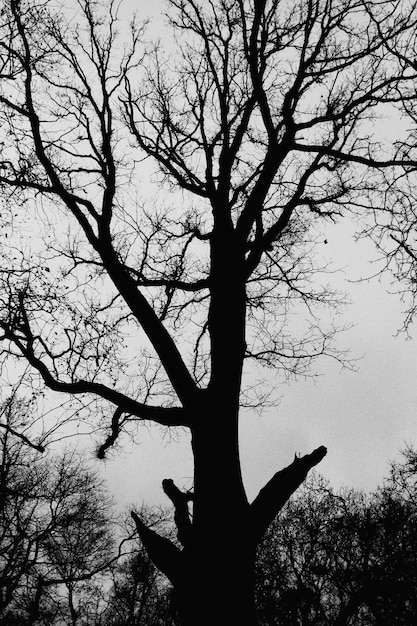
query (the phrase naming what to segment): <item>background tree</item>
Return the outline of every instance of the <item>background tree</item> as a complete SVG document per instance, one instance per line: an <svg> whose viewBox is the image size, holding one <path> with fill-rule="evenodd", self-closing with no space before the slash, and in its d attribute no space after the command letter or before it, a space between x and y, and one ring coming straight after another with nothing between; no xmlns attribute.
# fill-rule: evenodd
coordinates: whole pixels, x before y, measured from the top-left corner
<svg viewBox="0 0 417 626"><path fill-rule="evenodd" d="M105 576L115 553L109 497L97 475L88 469L80 456L69 450L58 456L43 457L16 434L32 419L26 403L16 400L3 404L2 423L7 420L9 428L0 429L1 454L0 459L0 614L2 624L93 624L88 615L93 594L91 579Z"/></svg>
<svg viewBox="0 0 417 626"><path fill-rule="evenodd" d="M132 543L130 549L124 557L119 560L113 571L113 579L106 609L101 614L102 623L109 626L175 626L179 623L175 605L172 596L172 587L166 577L158 571L137 536L136 541ZM147 525L160 534L175 541L171 512L157 508L152 510L142 506L140 513L141 520L146 520ZM124 536L131 536L135 534L133 521L129 515L126 528L122 531Z"/></svg>
<svg viewBox="0 0 417 626"><path fill-rule="evenodd" d="M358 537L363 520L366 516L367 501L363 494L346 490L338 494L334 493L326 482L318 476L314 476L288 504L269 529L258 551L258 606L262 624L335 624L348 605L353 604L354 608L347 615L345 624L360 606L354 599L356 582L366 567L364 554L369 546L363 549Z"/></svg>
<svg viewBox="0 0 417 626"><path fill-rule="evenodd" d="M372 494L346 489L336 492L319 476L312 477L291 500L270 527L258 551L258 572L257 601L260 623L267 625L316 624L343 625L414 624L417 616L415 545L417 537L415 526L415 468L411 467L416 453L410 449L400 461L393 464L391 474L382 487Z"/></svg>
<svg viewBox="0 0 417 626"><path fill-rule="evenodd" d="M374 212L372 221L361 220L362 226L361 235L372 239L382 254L380 272L390 271L394 278L395 290L399 292L405 305L403 331L408 331L416 313L416 268L417 256L415 194L416 183L414 166L404 170L385 172L385 183L378 191L369 189L368 202ZM388 52L396 57L403 69L412 79L405 84L399 95L397 108L400 113L399 126L407 129L405 136L394 137L397 154L415 161L415 154L417 134L416 86L415 79L417 44L415 29L408 32L406 37L400 28L395 38L391 36L392 21L384 19L379 10L373 3L369 3L367 13L378 30L380 38Z"/></svg>
<svg viewBox="0 0 417 626"><path fill-rule="evenodd" d="M401 101L416 73L391 50L391 42L407 46L415 23L415 7L382 0L375 4L378 20L360 0L242 1L168 1L168 19L179 45L168 56L156 46L140 50L141 29L133 25L118 38L118 5L83 0L76 10L57 11L52 4L18 0L6 0L1 17L1 116L3 150L0 181L4 194L5 218L0 325L6 358L24 359L31 367L31 382L72 398L76 415L85 417L89 409L102 414L109 434L98 450L99 457L136 422L150 420L166 427L187 427L191 432L194 461L194 493L181 492L170 480L164 482L165 493L173 501L180 548L151 529L135 514L139 534L154 563L175 586L184 624L256 624L253 596L255 547L277 513L327 451L322 446L276 474L250 505L242 482L238 444L239 407L260 402L246 393L250 361L293 374L306 373L318 355L334 355L333 325L320 325L319 308L338 304L336 296L327 288L318 256L326 223L351 210L374 208L367 195L375 189L385 190L390 169L413 166L412 152L404 156L386 137L374 137L369 122ZM156 166L158 191L153 202L143 185L146 156ZM302 308L304 318L290 316ZM159 190L171 192L164 201Z"/></svg>

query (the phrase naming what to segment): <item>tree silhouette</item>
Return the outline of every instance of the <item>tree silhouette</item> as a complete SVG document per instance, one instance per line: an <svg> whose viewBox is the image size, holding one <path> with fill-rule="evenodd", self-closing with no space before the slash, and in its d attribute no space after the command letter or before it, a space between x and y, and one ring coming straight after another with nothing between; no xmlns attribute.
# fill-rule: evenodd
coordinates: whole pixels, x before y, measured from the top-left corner
<svg viewBox="0 0 417 626"><path fill-rule="evenodd" d="M318 257L326 223L352 210L375 211L372 192L386 190L391 170L406 172L414 165L412 150L404 154L369 124L407 99L416 74L395 50L411 44L416 15L412 4L367 3L360 0L226 1L169 0L167 17L177 43L165 54L159 45L140 46L144 30L134 24L118 33L119 7L115 3L84 0L60 13L51 2L6 0L1 16L1 90L2 156L0 178L4 200L3 230L4 236L0 323L5 359L24 359L31 367L31 382L72 397L77 417L102 413L109 434L98 450L99 457L137 422L149 420L165 427L186 427L191 433L194 468L193 493L183 493L168 479L163 488L173 503L181 548L152 530L135 514L138 532L153 561L174 583L184 624L256 624L253 594L255 547L277 513L327 451L323 445L277 473L250 505L242 482L238 440L239 408L261 402L263 393L251 397L248 365L252 362L292 374L307 373L314 359L325 354L340 358L333 345L334 328L319 324L319 308L337 306L337 297L326 286ZM157 184L149 190L143 181L156 178Z"/></svg>
<svg viewBox="0 0 417 626"><path fill-rule="evenodd" d="M168 580L155 566L140 541L135 530L135 526L129 512L127 512L123 534L134 539L130 544L130 548L118 562L113 571L112 584L108 593L108 600L106 608L98 614L97 621L103 625L122 626L176 626L179 622L172 596L172 588ZM140 517L161 534L174 540L174 525L171 519L171 512L160 508L140 507Z"/></svg>
<svg viewBox="0 0 417 626"><path fill-rule="evenodd" d="M116 556L111 521L110 500L99 478L85 466L83 459L73 451L67 450L59 456L43 456L13 431L21 431L30 422L30 406L15 398L2 404L2 423L12 427L0 430L0 618L2 624L64 623L72 624L88 622L88 606L92 596L92 579L105 573Z"/></svg>
<svg viewBox="0 0 417 626"><path fill-rule="evenodd" d="M321 476L314 476L308 480L271 525L258 549L257 600L260 622L265 625L318 624L344 626L348 625L401 624L410 626L415 623L417 612L415 546L417 536L415 530L416 500L415 467L410 470L410 460L415 459L415 451L409 450L402 460L394 463L390 476L374 493L368 494L352 489L342 489L336 493Z"/></svg>

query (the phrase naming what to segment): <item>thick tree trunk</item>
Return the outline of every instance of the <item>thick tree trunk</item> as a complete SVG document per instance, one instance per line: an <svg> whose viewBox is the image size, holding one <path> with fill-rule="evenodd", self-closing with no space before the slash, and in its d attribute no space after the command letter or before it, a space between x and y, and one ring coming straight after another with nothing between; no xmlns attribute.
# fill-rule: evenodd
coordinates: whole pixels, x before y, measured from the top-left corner
<svg viewBox="0 0 417 626"><path fill-rule="evenodd" d="M195 486L193 506L193 525L189 544L184 547L183 553L185 561L184 586L179 589L179 598L185 626L203 626L214 625L218 626L238 624L244 626L255 626L254 583L254 563L256 546L251 536L249 507L242 482L237 439L237 423L218 424L212 417L210 429L206 428L209 420L202 420L202 426L193 430L193 447L195 463Z"/></svg>
<svg viewBox="0 0 417 626"><path fill-rule="evenodd" d="M323 458L327 450L322 447L303 457L294 459L293 463L274 475L251 505L247 501L241 475L238 446L237 413L217 411L208 403L202 408L197 425L192 427L192 443L194 455L194 492L192 496L180 491L171 480L164 480L164 490L174 503L178 537L184 547L179 548L147 527L133 514L143 543L155 565L165 573L174 585L179 611L183 626L257 626L254 595L254 579L256 546L271 521L306 476L309 470ZM193 505L192 520L188 512L188 502L192 499Z"/></svg>
<svg viewBox="0 0 417 626"><path fill-rule="evenodd" d="M189 555L187 562L188 575L186 575L183 586L177 588L178 606L183 626L257 626L255 610L253 577L254 565L254 551L249 550L246 545L231 538L226 542L222 542L215 551L209 553L207 549L199 549Z"/></svg>
<svg viewBox="0 0 417 626"><path fill-rule="evenodd" d="M181 620L184 626L256 626L254 595L254 570L256 543L252 536L250 508L242 482L238 448L237 420L223 420L224 416L212 412L212 420L202 415L198 426L193 428L192 439L195 465L194 470L194 487L191 524L185 517L187 513L187 497L169 480L164 481L164 490L173 502L176 509L175 517L178 529L178 536L184 547L180 550L149 529L134 515L141 538L155 564L167 574L174 586Z"/></svg>

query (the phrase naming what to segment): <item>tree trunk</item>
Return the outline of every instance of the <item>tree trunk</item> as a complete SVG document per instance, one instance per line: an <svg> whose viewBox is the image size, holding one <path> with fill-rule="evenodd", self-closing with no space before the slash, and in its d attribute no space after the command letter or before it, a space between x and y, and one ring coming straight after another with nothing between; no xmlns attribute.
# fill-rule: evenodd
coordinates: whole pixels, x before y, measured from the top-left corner
<svg viewBox="0 0 417 626"><path fill-rule="evenodd" d="M222 541L215 551L208 552L204 547L198 546L194 552L188 555L187 564L188 573L182 586L177 588L178 607L183 626L257 626L255 610L253 577L254 563L254 552L245 545L231 537L228 542Z"/></svg>
<svg viewBox="0 0 417 626"><path fill-rule="evenodd" d="M198 416L197 425L192 427L192 444L194 456L194 495L181 492L169 478L162 482L165 492L174 504L179 539L183 546L182 550L149 528L133 513L141 539L155 565L169 577L175 589L182 626L257 626L254 595L255 579L255 556L257 544L275 516L298 486L302 483L310 469L320 462L327 450L322 446L308 455L296 457L290 465L274 475L250 506L247 500L241 476L238 446L237 410L225 411L225 402L217 412L208 399ZM191 499L193 503L192 521L189 516L188 503Z"/></svg>
<svg viewBox="0 0 417 626"><path fill-rule="evenodd" d="M250 520L250 509L242 483L238 447L237 421L221 423L212 416L210 428L207 427L208 419L202 419L201 426L194 429L192 439L195 464L195 487L193 505L193 525L189 544L184 547L184 577L178 588L179 607L185 626L230 626L234 624L241 626L255 626L254 581L255 543L251 537Z"/></svg>

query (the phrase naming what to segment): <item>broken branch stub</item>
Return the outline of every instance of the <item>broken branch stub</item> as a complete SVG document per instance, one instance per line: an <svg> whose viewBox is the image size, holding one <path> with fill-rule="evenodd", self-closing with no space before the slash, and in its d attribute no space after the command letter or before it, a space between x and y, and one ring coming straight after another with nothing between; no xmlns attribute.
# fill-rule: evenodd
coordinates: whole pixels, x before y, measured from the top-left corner
<svg viewBox="0 0 417 626"><path fill-rule="evenodd" d="M291 464L275 474L265 486L261 490L251 505L251 523L253 534L253 539L257 542L260 540L275 517L298 487L300 486L305 479L309 471L321 461L327 453L327 449L322 445L311 453L302 457L296 457Z"/></svg>

